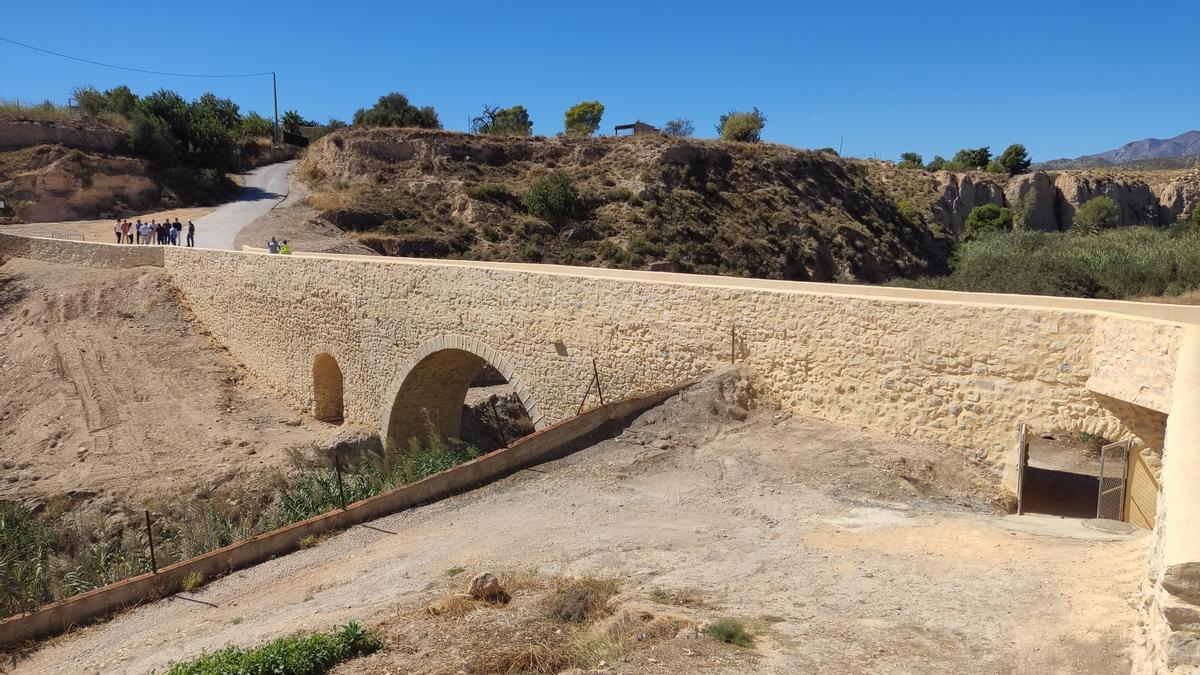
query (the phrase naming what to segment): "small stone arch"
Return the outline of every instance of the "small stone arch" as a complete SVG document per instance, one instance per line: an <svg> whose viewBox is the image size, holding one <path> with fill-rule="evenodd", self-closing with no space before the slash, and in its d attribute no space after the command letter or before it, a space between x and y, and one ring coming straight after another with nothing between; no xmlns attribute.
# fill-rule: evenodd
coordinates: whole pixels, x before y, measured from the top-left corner
<svg viewBox="0 0 1200 675"><path fill-rule="evenodd" d="M402 367L388 390L381 412L381 436L386 448L403 447L411 437L424 438L427 418L444 438L458 436L463 403L472 380L485 362L492 365L507 381L517 394L535 428L540 429L544 426L541 413L522 378L515 373L510 361L491 347L474 338L447 334L433 339L422 344Z"/></svg>
<svg viewBox="0 0 1200 675"><path fill-rule="evenodd" d="M344 376L336 359L329 351L322 351L314 359L312 369L313 396L312 403L312 415L319 420L333 422L341 422L344 418Z"/></svg>

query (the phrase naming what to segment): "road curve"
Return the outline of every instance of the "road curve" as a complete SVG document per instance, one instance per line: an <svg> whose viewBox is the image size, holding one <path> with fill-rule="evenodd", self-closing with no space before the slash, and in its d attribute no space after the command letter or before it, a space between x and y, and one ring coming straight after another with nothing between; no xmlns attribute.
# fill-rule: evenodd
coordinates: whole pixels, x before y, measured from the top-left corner
<svg viewBox="0 0 1200 675"><path fill-rule="evenodd" d="M237 200L222 205L207 215L195 221L196 229L196 246L203 248L234 250L234 240L241 229L268 211L288 193L288 173L295 164L294 160L260 167L246 174L244 186Z"/></svg>

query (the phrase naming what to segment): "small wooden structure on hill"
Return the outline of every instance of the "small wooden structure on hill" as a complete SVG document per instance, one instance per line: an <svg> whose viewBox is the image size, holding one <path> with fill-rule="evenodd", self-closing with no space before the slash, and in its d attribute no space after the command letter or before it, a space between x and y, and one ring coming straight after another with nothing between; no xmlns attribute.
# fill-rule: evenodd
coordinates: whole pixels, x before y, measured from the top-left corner
<svg viewBox="0 0 1200 675"><path fill-rule="evenodd" d="M631 124L616 125L614 128L614 136L621 137L623 131L631 132L628 135L636 136L641 135L656 135L660 133L659 129L651 125L644 123L639 120Z"/></svg>

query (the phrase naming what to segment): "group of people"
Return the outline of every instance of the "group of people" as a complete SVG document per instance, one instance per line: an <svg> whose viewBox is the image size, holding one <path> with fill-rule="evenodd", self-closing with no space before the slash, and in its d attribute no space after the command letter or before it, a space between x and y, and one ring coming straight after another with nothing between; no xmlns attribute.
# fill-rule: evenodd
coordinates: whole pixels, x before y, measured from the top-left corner
<svg viewBox="0 0 1200 675"><path fill-rule="evenodd" d="M117 243L140 244L179 245L185 228L177 217L174 222L166 221L160 224L154 219L144 223L139 217L134 224L127 219L118 220L114 226L114 233ZM186 226L186 247L194 247L195 224L189 220Z"/></svg>
<svg viewBox="0 0 1200 675"><path fill-rule="evenodd" d="M291 247L286 239L280 243L275 237L271 237L270 241L268 242L267 249L270 254L278 254L289 255L291 252Z"/></svg>

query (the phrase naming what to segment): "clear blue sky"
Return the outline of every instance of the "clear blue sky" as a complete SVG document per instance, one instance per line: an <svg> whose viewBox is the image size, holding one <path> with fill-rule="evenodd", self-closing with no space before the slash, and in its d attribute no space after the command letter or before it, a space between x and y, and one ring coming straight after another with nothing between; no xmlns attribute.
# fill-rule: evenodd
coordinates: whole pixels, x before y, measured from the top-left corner
<svg viewBox="0 0 1200 675"><path fill-rule="evenodd" d="M149 69L188 72L279 71L280 111L293 108L312 119L346 118L387 91L404 91L416 105L434 105L447 129L462 129L483 103L526 105L540 134L559 132L564 108L582 99L600 99L606 106L603 128L637 119L656 124L677 116L693 119L699 136L712 136L715 120L724 111L758 106L768 117L764 140L806 147L836 146L844 133L846 155L892 158L907 150L949 156L959 147L1024 142L1036 160L1098 152L1145 136L1168 137L1200 126L1200 1L1166 0L1140 4L1107 0L1012 0L1000 3L840 0L815 3L734 1L486 2L194 2L122 0L111 2L10 2L4 7L0 35L82 57ZM0 97L63 102L75 84L92 84L102 89L127 82L138 94L169 87L192 99L207 89L267 115L271 110L270 78L195 80L128 73L73 62L0 43Z"/></svg>

